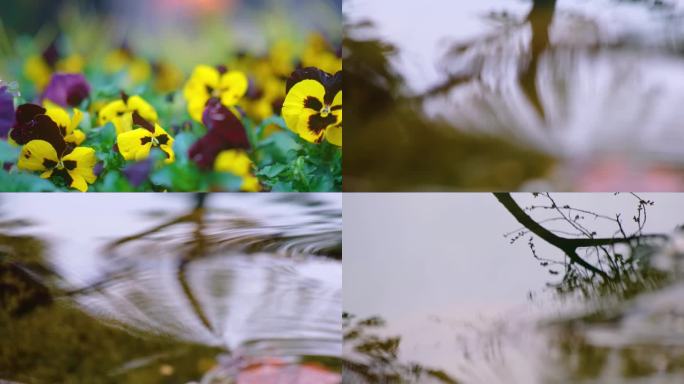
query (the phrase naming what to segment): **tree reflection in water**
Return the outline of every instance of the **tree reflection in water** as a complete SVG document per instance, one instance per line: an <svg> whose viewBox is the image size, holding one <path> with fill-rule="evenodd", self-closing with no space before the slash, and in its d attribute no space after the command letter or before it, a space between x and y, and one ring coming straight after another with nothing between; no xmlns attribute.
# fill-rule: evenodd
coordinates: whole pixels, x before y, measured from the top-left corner
<svg viewBox="0 0 684 384"><path fill-rule="evenodd" d="M87 284L69 277L59 277L50 285L61 304L49 306L50 301L33 303L28 317L35 319L43 313L34 310L40 305L48 306L43 315L61 319L54 312L68 310L69 321L85 326L70 302L96 319L86 315L87 331L101 336L105 345L116 339L109 332L127 340L123 345L137 345L137 339L148 343L151 348L139 348L133 353L115 350L130 360L115 359L95 372L110 372L101 382L127 382L128 378L170 359L180 359L162 371L169 375L185 365L194 364L194 373L184 372L189 379L202 377L205 383L294 382L338 383L341 351L341 210L328 199L319 201L315 196L291 197L281 195L254 197L232 195L232 199L244 199L246 204L257 204L270 209L269 213L246 214L241 210L207 204L227 197L196 195L193 208L182 214L151 213L145 221L162 223L136 233L108 241L100 255L80 255L99 259L99 276ZM0 378L27 378L28 373L4 358L0 363ZM55 341L87 350L94 345L65 337ZM64 368L46 364L54 381L64 381ZM33 321L21 335L40 335ZM5 319L16 330L20 323ZM161 377L155 377L144 382L157 382ZM6 276L4 259L0 271ZM54 346L68 351L69 345ZM158 352L144 354L152 348ZM3 308L7 301L2 295Z"/></svg>
<svg viewBox="0 0 684 384"><path fill-rule="evenodd" d="M399 49L386 42L367 37L368 22L362 26L348 23L345 60L353 122L348 125L359 133L350 135L355 155L346 157L345 170L350 190L452 189L467 190L581 190L600 191L631 190L680 191L684 185L684 160L680 149L684 140L680 126L684 115L678 105L684 94L681 49L684 39L681 27L682 7L667 1L604 1L596 2L535 0L524 14L508 10L482 9L491 28L483 28L478 37L452 43L448 53L438 60L443 79L415 96L391 64ZM437 4L447 12L461 12L467 8L445 0ZM401 36L389 36L400 43ZM395 103L389 108L385 100ZM432 58L408 59L426 61Z"/></svg>
<svg viewBox="0 0 684 384"><path fill-rule="evenodd" d="M441 338L444 342L460 344L455 350L463 352L462 356L452 356L453 366L431 367L402 360L402 334L392 335L382 317L358 319L351 314L345 314L344 330L345 344L345 376L358 383L383 382L387 383L460 382L477 383L636 382L679 383L684 377L684 279L684 230L677 228L673 234L647 233L648 209L658 203L633 194L623 194L634 199L635 211L614 213L563 203L563 197L550 194L536 194L533 205L521 206L509 193L497 193L494 197L522 226L504 235L513 244L519 242L530 249L531 256L550 273L552 301L560 304L563 310L550 309L518 326L515 316L485 326L458 322L449 325L451 336ZM428 344L433 339L427 336L430 332L440 332L435 325L421 323L419 330ZM530 295L530 306L535 305L536 295ZM512 374L519 371L530 372L531 376ZM540 247L542 241L553 247ZM539 301L538 305L556 305Z"/></svg>

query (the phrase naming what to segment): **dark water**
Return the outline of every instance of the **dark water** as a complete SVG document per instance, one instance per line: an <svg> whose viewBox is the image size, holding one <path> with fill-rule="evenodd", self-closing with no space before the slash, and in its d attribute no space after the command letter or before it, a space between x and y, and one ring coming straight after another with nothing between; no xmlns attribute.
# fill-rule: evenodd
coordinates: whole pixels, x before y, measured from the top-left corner
<svg viewBox="0 0 684 384"><path fill-rule="evenodd" d="M0 276L2 306L0 334L0 379L31 383L49 382L270 383L336 383L340 381L341 331L341 195L244 195L236 194L184 195L108 195L82 196L31 194L1 195Z"/></svg>
<svg viewBox="0 0 684 384"><path fill-rule="evenodd" d="M684 379L684 284L682 278L684 237L679 227L684 221L682 196L674 194L645 194L638 197L628 194L558 194L546 195L514 194L513 199L535 221L559 237L571 239L632 239L612 245L578 247L575 253L599 272L569 261L564 251L531 232L492 194L350 194L345 196L344 271L355 278L344 282L345 383L681 383Z"/></svg>
<svg viewBox="0 0 684 384"><path fill-rule="evenodd" d="M383 0L352 0L344 7L347 35L345 63L352 110L350 129L358 129L349 147L358 152L344 160L349 190L518 190L578 190L599 191L630 190L679 191L684 183L682 111L678 104L684 94L684 30L682 20L684 5L681 1L615 0L539 0L535 1L491 0L471 2L434 1L397 3Z"/></svg>

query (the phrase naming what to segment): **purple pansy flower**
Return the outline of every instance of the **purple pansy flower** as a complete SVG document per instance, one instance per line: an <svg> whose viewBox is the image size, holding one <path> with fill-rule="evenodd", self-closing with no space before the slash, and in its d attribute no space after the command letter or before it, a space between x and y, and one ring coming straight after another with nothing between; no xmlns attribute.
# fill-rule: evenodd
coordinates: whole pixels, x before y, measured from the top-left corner
<svg viewBox="0 0 684 384"><path fill-rule="evenodd" d="M15 115L13 100L13 95L9 91L6 86L0 86L0 138L7 138L9 132L14 123L14 113Z"/></svg>
<svg viewBox="0 0 684 384"><path fill-rule="evenodd" d="M41 103L47 99L63 107L78 107L84 99L88 97L90 93L90 87L85 77L81 74L59 73L54 73L41 97Z"/></svg>
<svg viewBox="0 0 684 384"><path fill-rule="evenodd" d="M152 169L152 162L151 157L142 161L140 161L127 165L122 171L132 186L138 187L147 180Z"/></svg>

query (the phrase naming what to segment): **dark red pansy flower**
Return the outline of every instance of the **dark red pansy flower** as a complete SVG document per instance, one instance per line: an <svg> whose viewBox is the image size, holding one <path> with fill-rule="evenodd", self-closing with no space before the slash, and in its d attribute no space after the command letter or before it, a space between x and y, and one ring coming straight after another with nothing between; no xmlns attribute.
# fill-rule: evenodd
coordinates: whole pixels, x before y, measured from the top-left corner
<svg viewBox="0 0 684 384"><path fill-rule="evenodd" d="M15 113L14 109L13 96L8 90L6 86L0 86L0 138L6 138L14 122Z"/></svg>
<svg viewBox="0 0 684 384"><path fill-rule="evenodd" d="M57 125L51 118L44 114L46 109L38 105L27 103L19 106L16 111L15 116L15 122L9 135L18 145L24 145L33 140L43 140L48 142L52 145L59 155L66 154L67 146L61 131Z"/></svg>
<svg viewBox="0 0 684 384"><path fill-rule="evenodd" d="M202 119L203 123L208 129L207 134L195 143L189 150L189 157L199 165L203 169L212 169L216 157L221 151L229 149L250 149L250 145L245 128L239 118L225 106L220 103L220 100L213 98L208 101L204 111Z"/></svg>
<svg viewBox="0 0 684 384"><path fill-rule="evenodd" d="M32 136L35 136L35 131L37 128L35 118L40 115L44 115L47 109L35 104L27 103L19 106L16 110L13 125L9 135L17 144L23 145L30 141Z"/></svg>
<svg viewBox="0 0 684 384"><path fill-rule="evenodd" d="M41 96L41 102L47 99L63 107L78 107L84 99L88 97L90 93L90 87L85 77L81 74L56 73L52 75L49 83Z"/></svg>

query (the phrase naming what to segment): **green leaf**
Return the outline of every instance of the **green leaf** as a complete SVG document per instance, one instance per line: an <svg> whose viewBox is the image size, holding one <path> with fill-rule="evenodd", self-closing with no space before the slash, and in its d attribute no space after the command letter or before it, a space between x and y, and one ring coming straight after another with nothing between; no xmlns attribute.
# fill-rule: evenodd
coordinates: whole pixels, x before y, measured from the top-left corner
<svg viewBox="0 0 684 384"><path fill-rule="evenodd" d="M171 167L165 167L153 172L150 176L151 182L157 185L168 188L173 188L173 172Z"/></svg>
<svg viewBox="0 0 684 384"><path fill-rule="evenodd" d="M188 132L181 132L174 137L173 149L175 154L177 158L182 159L187 159L189 150L192 145L198 140L198 137L192 133Z"/></svg>
<svg viewBox="0 0 684 384"><path fill-rule="evenodd" d="M311 180L310 185L310 192L328 192L334 190L334 181L332 175L320 175L322 176L315 177Z"/></svg>
<svg viewBox="0 0 684 384"><path fill-rule="evenodd" d="M224 172L213 172L210 176L212 186L217 189L230 192L236 191L240 191L241 186L243 181L241 177L230 173Z"/></svg>
<svg viewBox="0 0 684 384"><path fill-rule="evenodd" d="M5 163L16 163L18 157L20 152L20 147L16 146L13 146L4 140L0 140L0 164Z"/></svg>
<svg viewBox="0 0 684 384"><path fill-rule="evenodd" d="M269 165L264 167L258 171L257 176L261 176L269 178L273 178L277 176L287 169L288 168L286 165L282 164L272 164L274 165Z"/></svg>
<svg viewBox="0 0 684 384"><path fill-rule="evenodd" d="M293 184L292 182L288 181L280 181L275 184L274 184L272 188L272 192L290 192L294 191Z"/></svg>
<svg viewBox="0 0 684 384"><path fill-rule="evenodd" d="M93 147L97 150L104 152L111 152L116 140L116 131L112 123L110 122L105 125L99 128L94 128L89 132L87 140L81 145Z"/></svg>
<svg viewBox="0 0 684 384"><path fill-rule="evenodd" d="M257 150L259 154L260 164L288 163L297 157L297 152L301 149L301 145L296 140L293 134L289 132L279 132L275 133L259 143Z"/></svg>
<svg viewBox="0 0 684 384"><path fill-rule="evenodd" d="M174 191L186 191L193 192L206 189L200 187L204 185L203 180L204 174L192 163L185 161L177 161L172 164L163 167L155 171L151 174L150 179L156 185L161 186Z"/></svg>
<svg viewBox="0 0 684 384"><path fill-rule="evenodd" d="M54 191L58 190L51 182L36 175L23 172L8 172L4 170L0 170L0 191L7 192L35 192Z"/></svg>
<svg viewBox="0 0 684 384"><path fill-rule="evenodd" d="M277 115L274 115L262 121L261 126L265 127L269 125L274 124L284 129L288 129L285 121L281 116Z"/></svg>
<svg viewBox="0 0 684 384"><path fill-rule="evenodd" d="M118 171L110 171L100 178L101 182L99 186L98 191L117 192L129 192L134 190L130 183L122 173Z"/></svg>

